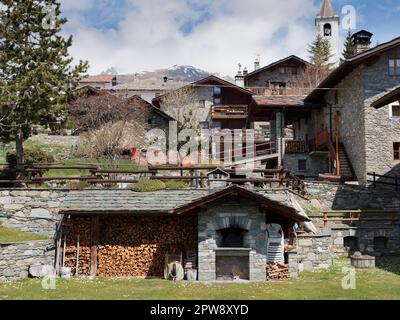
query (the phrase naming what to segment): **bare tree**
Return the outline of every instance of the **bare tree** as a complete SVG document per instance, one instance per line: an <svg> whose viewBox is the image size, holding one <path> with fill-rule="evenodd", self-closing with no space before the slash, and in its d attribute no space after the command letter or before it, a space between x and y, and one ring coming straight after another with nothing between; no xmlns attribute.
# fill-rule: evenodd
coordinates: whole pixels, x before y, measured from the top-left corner
<svg viewBox="0 0 400 320"><path fill-rule="evenodd" d="M79 97L69 105L69 113L76 127L78 133L98 129L108 123L116 123L122 121L128 121L132 120L139 124L143 127L147 127L147 117L150 106L143 101L139 101L134 99L126 99L106 92L95 95Z"/></svg>
<svg viewBox="0 0 400 320"><path fill-rule="evenodd" d="M177 121L178 128L178 132L179 132L185 129L191 129L200 132L200 121L201 116L200 103L199 98L196 92L192 86L186 86L179 89L171 91L164 96L161 100L161 109L172 117Z"/></svg>
<svg viewBox="0 0 400 320"><path fill-rule="evenodd" d="M123 121L121 121L114 123L108 123L97 129L83 133L80 137L78 153L82 156L93 158L106 158L112 162L118 159L122 152L125 150L133 148L139 148L143 146L146 132L145 128L136 122L132 121L127 122Z"/></svg>
<svg viewBox="0 0 400 320"><path fill-rule="evenodd" d="M309 64L305 69L303 75L304 82L307 87L311 90L315 88L328 76L330 72L326 67L319 63L317 64Z"/></svg>

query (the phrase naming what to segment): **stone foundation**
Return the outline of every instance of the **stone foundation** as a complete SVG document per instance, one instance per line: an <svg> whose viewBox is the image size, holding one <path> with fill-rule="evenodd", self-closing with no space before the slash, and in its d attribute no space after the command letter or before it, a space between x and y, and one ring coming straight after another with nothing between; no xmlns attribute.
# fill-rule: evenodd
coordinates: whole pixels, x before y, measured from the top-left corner
<svg viewBox="0 0 400 320"><path fill-rule="evenodd" d="M55 249L52 240L45 240L43 241L38 241L4 244L0 244L0 280L16 280L28 277L29 266L33 265L33 264L48 265L54 266L55 262Z"/></svg>

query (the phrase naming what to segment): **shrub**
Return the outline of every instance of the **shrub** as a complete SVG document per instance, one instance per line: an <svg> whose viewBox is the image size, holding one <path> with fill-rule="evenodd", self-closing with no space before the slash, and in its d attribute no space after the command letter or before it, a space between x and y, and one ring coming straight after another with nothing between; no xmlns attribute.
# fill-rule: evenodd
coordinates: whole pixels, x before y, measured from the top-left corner
<svg viewBox="0 0 400 320"><path fill-rule="evenodd" d="M185 181L179 180L171 180L166 182L165 181L166 188L169 189L184 189L189 187L189 183Z"/></svg>
<svg viewBox="0 0 400 320"><path fill-rule="evenodd" d="M166 189L166 184L163 182L159 180L140 179L138 183L137 183L132 186L132 190L136 192L152 192Z"/></svg>
<svg viewBox="0 0 400 320"><path fill-rule="evenodd" d="M91 187L90 183L89 183L85 181L80 181L78 182L68 182L65 186L66 189L79 190L81 190L86 189Z"/></svg>
<svg viewBox="0 0 400 320"><path fill-rule="evenodd" d="M40 149L33 149L35 150L26 149L24 153L25 157L25 161L26 167L33 167L34 164L38 164L53 163L55 160L53 156ZM10 168L16 168L17 164L17 156L15 151L11 152L8 152L6 156L6 160Z"/></svg>

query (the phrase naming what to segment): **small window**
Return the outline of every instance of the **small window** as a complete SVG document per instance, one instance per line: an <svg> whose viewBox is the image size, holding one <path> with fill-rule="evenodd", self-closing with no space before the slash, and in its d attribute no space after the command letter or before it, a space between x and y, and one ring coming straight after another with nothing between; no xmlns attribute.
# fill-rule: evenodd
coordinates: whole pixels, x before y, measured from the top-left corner
<svg viewBox="0 0 400 320"><path fill-rule="evenodd" d="M282 74L286 74L286 67L279 67L279 73Z"/></svg>
<svg viewBox="0 0 400 320"><path fill-rule="evenodd" d="M378 251L381 250L387 249L388 245L388 238L386 237L375 237L374 240L374 250Z"/></svg>
<svg viewBox="0 0 400 320"><path fill-rule="evenodd" d="M329 37L332 35L332 29L331 24L328 23L324 25L324 36Z"/></svg>
<svg viewBox="0 0 400 320"><path fill-rule="evenodd" d="M213 87L213 94L214 96L218 96L221 95L221 88L219 87Z"/></svg>
<svg viewBox="0 0 400 320"><path fill-rule="evenodd" d="M353 251L357 251L358 249L358 241L357 237L351 236L349 236L344 238L344 246L347 250L351 252Z"/></svg>
<svg viewBox="0 0 400 320"><path fill-rule="evenodd" d="M201 129L205 130L208 129L209 129L209 122L205 121L206 122L200 122L200 125Z"/></svg>
<svg viewBox="0 0 400 320"><path fill-rule="evenodd" d="M393 159L396 160L400 160L400 142L394 142L393 145Z"/></svg>
<svg viewBox="0 0 400 320"><path fill-rule="evenodd" d="M202 100L198 101L200 102L200 107L205 107L206 105L206 100Z"/></svg>
<svg viewBox="0 0 400 320"><path fill-rule="evenodd" d="M303 172L307 171L307 161L303 159L299 160L298 161L298 171Z"/></svg>
<svg viewBox="0 0 400 320"><path fill-rule="evenodd" d="M389 59L389 75L392 76L400 76L400 59Z"/></svg>
<svg viewBox="0 0 400 320"><path fill-rule="evenodd" d="M400 117L400 105L391 105L391 117Z"/></svg>
<svg viewBox="0 0 400 320"><path fill-rule="evenodd" d="M148 124L151 125L152 123L152 119L150 117L148 120Z"/></svg>
<svg viewBox="0 0 400 320"><path fill-rule="evenodd" d="M291 67L291 71L292 75L297 75L298 73L298 68L296 67Z"/></svg>
<svg viewBox="0 0 400 320"><path fill-rule="evenodd" d="M221 98L214 98L214 105L217 106L221 105Z"/></svg>

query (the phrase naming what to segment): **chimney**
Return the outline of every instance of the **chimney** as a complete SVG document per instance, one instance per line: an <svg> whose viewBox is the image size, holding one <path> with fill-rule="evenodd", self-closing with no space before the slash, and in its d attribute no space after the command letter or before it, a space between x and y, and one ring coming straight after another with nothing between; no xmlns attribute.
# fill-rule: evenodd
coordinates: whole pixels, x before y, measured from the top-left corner
<svg viewBox="0 0 400 320"><path fill-rule="evenodd" d="M246 66L243 71L243 75L245 78L248 74L248 70Z"/></svg>
<svg viewBox="0 0 400 320"><path fill-rule="evenodd" d="M240 87L244 88L244 80L245 78L241 70L241 66L242 67L240 63L239 64L239 69L237 75L235 77L235 84Z"/></svg>
<svg viewBox="0 0 400 320"><path fill-rule="evenodd" d="M373 34L365 30L362 30L352 35L352 40L355 48L356 54L359 54L370 49L371 43L371 39L373 35Z"/></svg>
<svg viewBox="0 0 400 320"><path fill-rule="evenodd" d="M260 59L261 58L257 57L254 63L254 71L255 71L259 69L260 69Z"/></svg>

